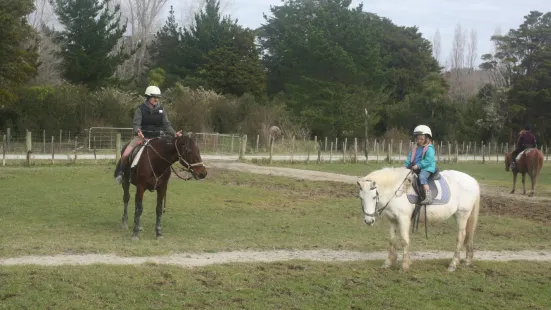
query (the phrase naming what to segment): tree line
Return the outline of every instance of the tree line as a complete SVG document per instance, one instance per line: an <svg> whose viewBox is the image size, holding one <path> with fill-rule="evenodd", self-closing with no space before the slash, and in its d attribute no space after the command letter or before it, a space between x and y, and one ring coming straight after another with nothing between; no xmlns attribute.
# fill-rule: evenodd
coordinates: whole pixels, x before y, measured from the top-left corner
<svg viewBox="0 0 551 310"><path fill-rule="evenodd" d="M92 126L130 126L133 109L144 100L140 96L147 85L159 85L165 94L163 101L175 126L185 130L256 134L268 131L271 126L279 126L284 134L338 137L358 137L364 135L366 117L368 136L407 139L413 127L421 123L429 125L439 140L506 141L512 142L525 123L533 123L540 142L549 140L551 125L546 119L551 112L551 13L531 11L518 28L490 37L496 47L493 52L480 56L482 63L476 68L478 35L457 26L449 62L442 64L439 31L431 41L424 38L416 26L397 26L390 19L365 11L362 5L352 6L350 0L288 0L271 8L258 29L245 28L230 16L224 14L219 0L200 0L190 19L178 21L177 13L162 0L5 0L0 5L0 90L3 100L0 110L0 130L10 127L17 131L45 129L79 131ZM158 21L165 8L170 10L166 21Z"/></svg>

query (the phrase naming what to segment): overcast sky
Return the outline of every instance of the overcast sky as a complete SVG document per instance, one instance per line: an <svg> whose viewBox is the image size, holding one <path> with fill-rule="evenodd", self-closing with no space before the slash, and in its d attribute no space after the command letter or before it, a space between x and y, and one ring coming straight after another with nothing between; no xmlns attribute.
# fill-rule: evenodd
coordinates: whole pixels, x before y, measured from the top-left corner
<svg viewBox="0 0 551 310"><path fill-rule="evenodd" d="M478 36L478 64L481 55L492 50L490 38L498 26L504 35L509 29L518 27L523 21L523 17L533 10L544 12L551 11L551 0L525 0L521 1L505 0L386 0L366 0L362 1L354 0L352 4L354 7L363 2L364 11L376 13L377 15L389 18L396 24L406 26L418 26L424 37L431 41L437 28L441 31L442 49L439 61L444 64L449 58L455 27L459 22L463 28L476 29ZM269 14L270 5L281 5L281 0L221 0L225 15L229 14L234 18L238 18L240 24L254 29L264 23L263 13ZM166 9L167 15L170 5L174 5L176 12L182 19L185 0L169 0Z"/></svg>

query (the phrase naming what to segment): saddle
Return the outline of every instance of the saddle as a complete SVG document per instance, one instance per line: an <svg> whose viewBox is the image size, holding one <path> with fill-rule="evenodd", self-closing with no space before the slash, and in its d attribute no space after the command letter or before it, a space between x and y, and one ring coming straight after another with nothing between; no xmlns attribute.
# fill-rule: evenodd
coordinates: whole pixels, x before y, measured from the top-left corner
<svg viewBox="0 0 551 310"><path fill-rule="evenodd" d="M441 178L441 177L438 166L428 179L428 183L431 193L432 199L434 200L437 196L439 192L435 182ZM421 201L425 199L425 192L423 186L421 185L419 177L418 172L415 172L413 175L412 186L419 199L418 201Z"/></svg>

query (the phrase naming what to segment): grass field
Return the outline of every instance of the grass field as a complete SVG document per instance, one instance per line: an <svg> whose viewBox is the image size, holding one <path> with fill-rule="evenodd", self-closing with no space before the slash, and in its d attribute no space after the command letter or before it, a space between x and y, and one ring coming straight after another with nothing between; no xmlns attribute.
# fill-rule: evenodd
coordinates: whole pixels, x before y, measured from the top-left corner
<svg viewBox="0 0 551 310"><path fill-rule="evenodd" d="M520 213L511 213L507 204L496 208L483 203L475 243L475 265L471 268L460 267L453 275L445 270L449 260L414 261L409 273L393 270L379 270L380 261L333 263L294 261L277 263L229 264L187 269L174 266L150 264L135 266L98 265L45 267L37 266L0 266L0 309L96 309L100 308L157 309L177 308L194 309L346 309L547 309L551 301L551 263L519 262L485 262L476 260L476 250L551 250L551 224L542 219L546 209L539 209L535 216L527 207ZM59 165L13 166L0 168L0 228L0 257L49 254L104 253L141 256L188 252L210 252L261 249L320 249L378 251L387 249L387 224L379 221L373 228L364 225L355 185L332 182L309 182L295 179L210 169L206 180L185 182L174 178L169 187L167 211L163 218L164 240L154 239L155 194L146 191L142 221L145 230L140 241L131 242L130 231L121 230L122 191L112 177L113 163ZM429 223L429 240L420 232L412 236L412 250L453 250L456 236L454 219L441 224ZM470 173L482 182L493 186L508 185L503 166L460 163L452 168ZM383 165L301 164L280 164L289 167L362 175ZM542 184L550 184L551 176L542 171ZM133 197L130 206L130 224L133 219Z"/></svg>
<svg viewBox="0 0 551 310"><path fill-rule="evenodd" d="M551 263L501 262L477 262L474 267L451 274L445 271L446 261L440 261L417 262L414 269L405 274L396 270L380 270L375 262L329 264L297 261L266 264L244 264L222 265L193 269L148 264L140 266L107 266L97 265L78 267L42 267L30 266L0 268L0 301L3 309L238 309L547 309L551 301Z"/></svg>
<svg viewBox="0 0 551 310"><path fill-rule="evenodd" d="M111 165L77 166L18 168L11 167L0 170L0 193L2 200L0 223L0 256L69 253L112 253L143 256L184 252L209 252L254 249L340 249L370 251L387 250L387 225L379 221L374 228L363 223L355 185L327 182L309 182L282 177L271 177L211 169L206 180L185 182L175 178L168 187L167 212L163 217L164 240L154 240L155 194L146 192L142 220L144 231L139 242L130 242L130 232L119 229L122 212L122 189L114 182ZM551 224L525 217L503 216L500 209L483 209L475 244L477 250L502 250L551 249ZM431 249L452 250L455 242L455 221L451 219L446 223L429 223L429 241L422 232L412 235L412 250ZM132 224L134 207L131 198L130 219Z"/></svg>

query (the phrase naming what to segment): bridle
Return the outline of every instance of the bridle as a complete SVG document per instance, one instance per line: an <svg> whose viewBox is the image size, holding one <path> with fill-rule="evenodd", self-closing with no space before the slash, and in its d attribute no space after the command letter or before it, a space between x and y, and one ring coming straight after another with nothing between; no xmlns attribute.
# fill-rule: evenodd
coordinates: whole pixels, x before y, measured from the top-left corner
<svg viewBox="0 0 551 310"><path fill-rule="evenodd" d="M174 163L161 156L158 152L151 144L147 145L163 160L170 164L169 166L176 175L176 176L185 181L191 180L193 178L198 180L198 176L192 168L201 166L204 167L206 166L201 162L191 164L186 161L182 155L180 151L177 143L181 137L177 137L174 141L174 146L178 154L178 159L184 168L183 170L188 172L193 176L185 178L181 176L177 173L172 165ZM151 162L150 157L148 152L148 161L155 180L154 190L157 188L158 180L164 175L168 168L168 167L158 176L156 175Z"/></svg>
<svg viewBox="0 0 551 310"><path fill-rule="evenodd" d="M191 168L196 167L204 167L206 166L202 163L204 162L199 162L191 164L186 161L181 154L181 153L178 147L177 143L181 137L179 137L174 141L174 145L177 151L178 155L178 159L186 171L192 174L193 178L198 179L198 177L194 170ZM180 178L186 180L186 181L191 179L191 177L187 178L182 178L174 169L171 164L171 167L174 173Z"/></svg>
<svg viewBox="0 0 551 310"><path fill-rule="evenodd" d="M381 215L382 213L388 206L394 197L398 197L402 195L405 191L401 189L405 182L408 178L412 171L410 170L398 188L394 193L394 194L382 208L377 209L377 205L379 204L380 198L377 185L373 185L373 182L370 181L371 184L370 191L374 190L376 191L376 195L374 199L376 204L375 210L374 213L366 213L362 202L362 211L365 217L366 216L375 217Z"/></svg>

